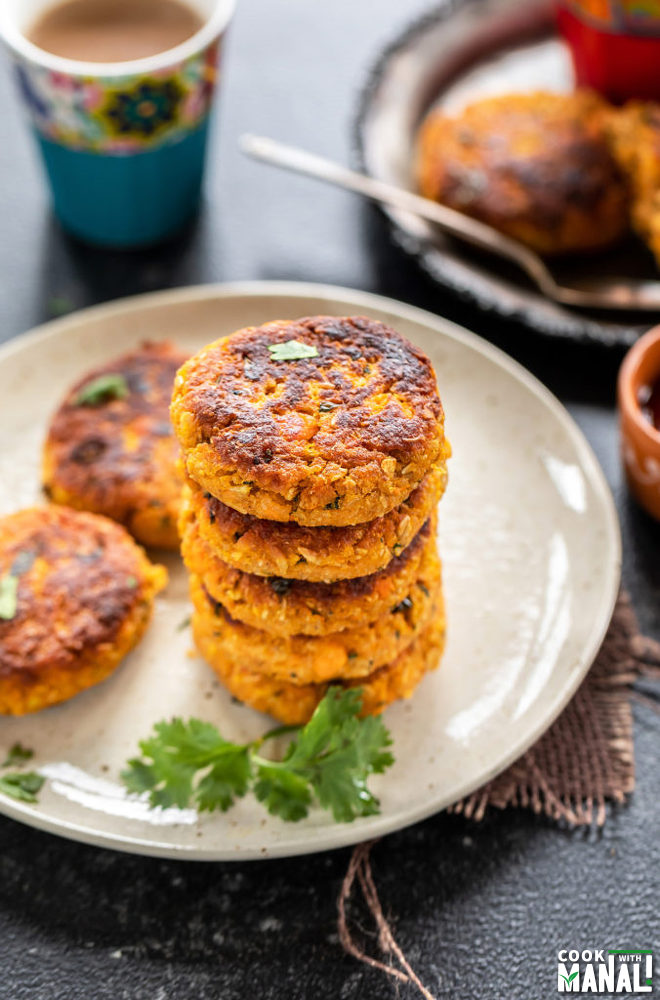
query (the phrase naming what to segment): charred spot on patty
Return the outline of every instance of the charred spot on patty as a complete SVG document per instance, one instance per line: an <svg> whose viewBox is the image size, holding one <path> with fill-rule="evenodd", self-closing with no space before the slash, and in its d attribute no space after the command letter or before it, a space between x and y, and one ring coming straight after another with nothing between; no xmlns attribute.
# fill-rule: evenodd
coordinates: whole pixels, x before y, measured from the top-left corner
<svg viewBox="0 0 660 1000"><path fill-rule="evenodd" d="M93 437L85 440L76 445L71 451L70 456L72 461L80 465L90 465L97 461L104 453L107 449L108 445L105 441L97 437Z"/></svg>

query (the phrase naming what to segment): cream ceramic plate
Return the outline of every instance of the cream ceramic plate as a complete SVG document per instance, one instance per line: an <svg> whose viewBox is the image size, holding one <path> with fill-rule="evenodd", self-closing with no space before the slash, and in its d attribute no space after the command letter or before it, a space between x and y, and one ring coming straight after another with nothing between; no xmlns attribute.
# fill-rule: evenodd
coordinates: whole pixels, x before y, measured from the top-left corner
<svg viewBox="0 0 660 1000"><path fill-rule="evenodd" d="M0 719L0 751L19 740L36 751L35 764L49 778L35 807L0 797L0 810L15 819L73 839L144 854L223 860L293 855L342 846L404 827L451 804L501 771L543 733L571 696L590 665L606 630L619 584L620 544L615 510L604 478L584 437L558 402L519 366L485 342L435 316L386 299L339 288L277 283L251 283L159 293L95 308L49 324L6 345L0 352L0 512L8 512L39 499L39 453L48 418L66 387L85 370L149 338L171 338L189 351L247 324L319 313L370 315L392 325L424 349L434 362L454 452L448 492L441 505L440 547L444 562L449 638L441 670L425 679L413 700L389 708L384 719L393 733L396 764L371 784L381 799L381 815L346 825L336 824L321 810L295 825L271 817L249 796L228 813L200 818L185 810L148 811L144 803L124 796L117 772L156 720L176 714L198 716L216 722L227 737L241 740L264 730L269 720L231 702L203 661L191 655L190 629L180 627L188 613L185 573L176 559L170 558L171 579L145 640L109 681L65 704L32 717Z"/></svg>

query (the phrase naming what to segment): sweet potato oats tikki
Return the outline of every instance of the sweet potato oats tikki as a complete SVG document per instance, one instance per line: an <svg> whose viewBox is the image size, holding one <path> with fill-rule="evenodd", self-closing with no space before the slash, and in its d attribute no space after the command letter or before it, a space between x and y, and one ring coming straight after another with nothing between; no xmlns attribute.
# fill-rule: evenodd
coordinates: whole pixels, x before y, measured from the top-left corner
<svg viewBox="0 0 660 1000"><path fill-rule="evenodd" d="M231 661L241 656L246 668L268 677L297 684L322 683L326 681L364 677L392 661L416 639L436 613L441 575L440 564L433 544L425 548L423 557L404 598L374 621L366 621L352 628L319 635L278 635L235 619L223 604L213 598L198 576L191 574L191 594L193 602L193 630L196 638L201 630L207 637L206 652L211 651L210 663L226 658Z"/></svg>
<svg viewBox="0 0 660 1000"><path fill-rule="evenodd" d="M631 101L613 113L609 120L609 129L614 155L628 181L631 194L631 213L633 229L645 242L655 257L656 263L660 268L660 104L649 102Z"/></svg>
<svg viewBox="0 0 660 1000"><path fill-rule="evenodd" d="M171 413L189 476L205 490L231 508L256 517L311 526L350 525L380 517L404 501L435 463L444 461L450 451L444 437L444 417L431 364L425 354L387 326L370 318L318 316L295 321L281 320L242 330L205 348L184 365L176 377Z"/></svg>
<svg viewBox="0 0 660 1000"><path fill-rule="evenodd" d="M446 466L443 462L432 470L400 505L381 517L361 524L341 527L304 527L293 522L285 523L269 521L240 513L227 506L189 480L184 489L180 530L182 537L192 524L208 547L229 566L254 574L323 583L369 575L383 569L406 549L435 509L444 491L447 480Z"/></svg>
<svg viewBox="0 0 660 1000"><path fill-rule="evenodd" d="M328 684L296 684L272 678L249 668L237 648L231 656L224 652L219 657L209 618L193 621L196 642L201 653L224 685L235 698L255 709L268 714L285 724L302 724L310 719L317 705L327 691ZM441 589L438 593L435 614L430 622L394 662L377 670L368 676L339 682L342 687L360 687L362 694L361 715L378 714L394 701L411 696L425 674L437 668L445 644L445 621Z"/></svg>
<svg viewBox="0 0 660 1000"><path fill-rule="evenodd" d="M43 482L46 493L53 502L106 515L124 525L144 545L176 549L178 545L177 523L182 489L181 477L176 468L179 450L169 419L169 407L175 374L187 355L169 343L145 343L138 350L120 357L88 373L74 385L52 419L43 454Z"/></svg>
<svg viewBox="0 0 660 1000"><path fill-rule="evenodd" d="M105 679L140 640L150 620L155 595L165 586L168 577L164 568L150 563L143 551L121 526L101 516L53 506L24 510L0 519L0 714L20 715L34 712L67 699Z"/></svg>
<svg viewBox="0 0 660 1000"><path fill-rule="evenodd" d="M326 584L292 580L279 577L265 577L243 572L229 566L217 557L200 535L194 523L188 525L182 537L182 555L189 570L198 576L209 596L224 607L231 617L257 629L265 629L271 635L292 636L298 634L317 636L358 628L371 623L398 608L405 610L413 607L415 585L424 588L424 582L420 580L420 571L430 560L435 560L436 544L436 516L428 520L410 545L384 569L368 576Z"/></svg>
<svg viewBox="0 0 660 1000"><path fill-rule="evenodd" d="M420 129L417 169L419 187L423 195L482 221L528 245L545 255L603 248L618 240L628 229L628 196L626 184L608 145L607 124L611 109L596 95L586 90L569 94L539 92L503 95L478 100L453 117L440 110L431 112Z"/></svg>

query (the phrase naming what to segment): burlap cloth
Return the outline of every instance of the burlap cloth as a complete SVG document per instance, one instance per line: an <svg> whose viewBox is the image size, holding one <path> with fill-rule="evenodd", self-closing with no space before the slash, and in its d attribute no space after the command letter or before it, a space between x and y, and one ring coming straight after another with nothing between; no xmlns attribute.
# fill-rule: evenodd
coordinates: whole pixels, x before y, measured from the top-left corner
<svg viewBox="0 0 660 1000"><path fill-rule="evenodd" d="M608 802L622 803L633 790L635 782L632 699L640 699L658 709L658 702L632 689L633 684L642 676L660 680L660 644L641 635L628 595L621 592L604 642L594 663L575 696L545 735L507 770L467 798L454 805L450 811L479 822L491 806L500 809L511 807L527 808L573 826L602 826L606 819ZM413 984L424 997L434 1000L415 973L397 944L382 911L369 861L371 842L355 847L338 901L338 928L342 947L356 958L400 981ZM376 925L379 947L387 963L367 955L353 938L347 909L357 884Z"/></svg>
<svg viewBox="0 0 660 1000"><path fill-rule="evenodd" d="M605 822L607 801L622 803L634 787L635 778L631 698L631 686L641 674L660 677L660 644L641 635L627 594L621 592L606 636L595 662L571 702L542 738L509 768L482 788L454 806L451 810L476 820L482 819L488 806L500 808L511 806L526 807L556 820L565 820L572 825L601 825Z"/></svg>

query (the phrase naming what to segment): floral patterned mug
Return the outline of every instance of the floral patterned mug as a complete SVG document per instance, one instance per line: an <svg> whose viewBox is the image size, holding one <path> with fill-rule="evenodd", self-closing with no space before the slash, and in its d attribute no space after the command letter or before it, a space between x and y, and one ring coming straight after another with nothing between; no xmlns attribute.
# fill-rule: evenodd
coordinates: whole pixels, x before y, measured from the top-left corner
<svg viewBox="0 0 660 1000"><path fill-rule="evenodd" d="M185 42L159 55L118 63L87 63L56 56L33 45L24 33L48 4L48 0L0 0L0 31L13 56L17 83L41 152L50 184L55 212L64 227L77 237L97 245L128 248L153 244L171 236L184 226L198 207L204 168L209 117L217 80L220 46L234 7L234 0L187 0L205 20L201 29Z"/></svg>

